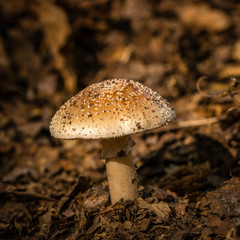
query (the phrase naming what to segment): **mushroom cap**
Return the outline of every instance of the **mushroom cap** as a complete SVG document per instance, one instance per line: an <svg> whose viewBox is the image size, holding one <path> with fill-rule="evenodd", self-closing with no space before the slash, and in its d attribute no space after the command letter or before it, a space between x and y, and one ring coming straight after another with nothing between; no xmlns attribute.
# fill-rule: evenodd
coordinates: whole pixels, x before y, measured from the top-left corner
<svg viewBox="0 0 240 240"><path fill-rule="evenodd" d="M176 115L174 110L166 100L161 97L158 93L145 86L137 81L121 79L112 79L92 84L67 101L55 114L50 124L50 132L53 137L64 139L74 139L78 138L87 139L99 139L119 137L127 135L133 134L160 127L165 124L174 119Z"/></svg>

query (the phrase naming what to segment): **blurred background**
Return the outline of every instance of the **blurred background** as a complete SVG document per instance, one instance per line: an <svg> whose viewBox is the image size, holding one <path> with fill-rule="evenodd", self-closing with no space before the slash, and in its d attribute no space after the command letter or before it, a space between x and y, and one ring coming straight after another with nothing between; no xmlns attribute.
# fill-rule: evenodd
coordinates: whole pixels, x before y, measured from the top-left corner
<svg viewBox="0 0 240 240"><path fill-rule="evenodd" d="M211 0L211 1L179 0L90 0L0 0L0 180L0 194L3 198L0 202L0 236L7 239L37 234L46 238L57 234L53 225L52 215L57 223L81 214L72 209L69 198L87 209L93 206L106 206L109 202L104 162L99 160L99 152L101 148L99 141L61 141L51 138L48 129L51 118L59 107L69 98L90 84L112 78L134 79L146 85L159 93L171 103L177 114L177 119L174 125L133 137L137 144L133 153L141 184L146 188L153 186L174 192L178 196L188 195L195 203L208 191L217 189L232 176L239 176L240 168L240 109L240 1ZM225 221L216 228L220 231ZM234 182L233 186L240 189L239 184ZM64 197L68 191L68 202ZM51 213L53 208L59 215ZM72 226L79 220L73 219ZM223 235L235 224L230 225ZM42 228L43 223L48 227Z"/></svg>

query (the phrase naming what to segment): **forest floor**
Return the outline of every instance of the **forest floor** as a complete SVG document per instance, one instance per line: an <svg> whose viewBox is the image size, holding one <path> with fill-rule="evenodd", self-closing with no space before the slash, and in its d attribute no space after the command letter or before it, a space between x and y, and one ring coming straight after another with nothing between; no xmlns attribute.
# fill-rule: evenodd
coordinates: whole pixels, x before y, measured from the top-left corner
<svg viewBox="0 0 240 240"><path fill-rule="evenodd" d="M66 240L79 239L185 239L222 239L233 240L240 239L240 53L240 4L236 1L213 0L209 1L177 0L150 1L144 0L82 0L9 0L0 2L0 181L0 239L62 239ZM104 161L100 159L101 143L97 140L58 140L50 137L49 124L53 115L65 101L89 84L112 78L125 78L139 81L156 91L170 102L177 114L176 121L162 128L132 136L136 143L133 153L139 181L139 197L134 201L119 202L111 206Z"/></svg>

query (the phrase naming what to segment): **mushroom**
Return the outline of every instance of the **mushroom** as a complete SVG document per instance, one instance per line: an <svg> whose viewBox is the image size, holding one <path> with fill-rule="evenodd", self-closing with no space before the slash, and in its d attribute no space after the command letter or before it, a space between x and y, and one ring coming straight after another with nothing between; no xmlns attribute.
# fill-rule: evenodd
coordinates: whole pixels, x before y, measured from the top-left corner
<svg viewBox="0 0 240 240"><path fill-rule="evenodd" d="M90 85L66 102L55 114L50 124L50 132L53 137L63 139L102 139L102 147L101 158L105 159L111 202L113 204L120 200L134 200L138 195L138 182L132 156L132 149L135 142L131 139L131 135L137 133L157 128L176 118L175 112L168 102L164 99L156 92L136 81L123 79L111 79Z"/></svg>

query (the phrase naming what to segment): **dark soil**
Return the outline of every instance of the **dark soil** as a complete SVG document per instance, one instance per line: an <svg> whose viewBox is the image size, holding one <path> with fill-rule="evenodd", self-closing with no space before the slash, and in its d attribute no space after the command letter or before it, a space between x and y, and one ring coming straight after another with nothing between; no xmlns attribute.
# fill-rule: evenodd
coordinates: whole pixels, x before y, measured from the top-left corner
<svg viewBox="0 0 240 240"><path fill-rule="evenodd" d="M0 0L0 196L0 239L65 239L158 239L199 239L204 240L217 239L240 240L240 54L240 1L229 0L193 1L165 0L161 1L129 0ZM68 141L52 139L48 129L51 118L59 107L73 95L90 84L110 78L125 78L139 81L156 91L169 101L176 111L177 118L174 123L156 130L133 136L136 143L133 153L139 179L139 197L134 201L119 202L112 206L110 202L104 162L100 159L101 143L96 140L76 140Z"/></svg>

